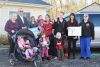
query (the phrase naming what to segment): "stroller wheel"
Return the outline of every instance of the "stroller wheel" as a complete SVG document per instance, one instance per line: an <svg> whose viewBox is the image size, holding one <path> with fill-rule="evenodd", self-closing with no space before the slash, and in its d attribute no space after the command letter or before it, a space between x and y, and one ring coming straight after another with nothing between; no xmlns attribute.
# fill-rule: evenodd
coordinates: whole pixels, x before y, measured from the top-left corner
<svg viewBox="0 0 100 67"><path fill-rule="evenodd" d="M12 66L16 65L15 64L15 61L12 59L9 60L9 61Z"/></svg>

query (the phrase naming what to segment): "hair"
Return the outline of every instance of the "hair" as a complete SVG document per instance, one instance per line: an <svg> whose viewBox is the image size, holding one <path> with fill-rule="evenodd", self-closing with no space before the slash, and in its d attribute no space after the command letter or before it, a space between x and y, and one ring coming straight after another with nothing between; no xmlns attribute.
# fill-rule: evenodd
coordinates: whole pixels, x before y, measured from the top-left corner
<svg viewBox="0 0 100 67"><path fill-rule="evenodd" d="M64 15L64 12L60 12L60 13Z"/></svg>
<svg viewBox="0 0 100 67"><path fill-rule="evenodd" d="M19 8L18 11L19 12L21 10L23 10L23 8Z"/></svg>
<svg viewBox="0 0 100 67"><path fill-rule="evenodd" d="M49 21L51 22L51 19L49 14L47 14L45 15L49 17ZM45 21L46 23L46 20Z"/></svg>
<svg viewBox="0 0 100 67"><path fill-rule="evenodd" d="M38 18L39 20L39 16L40 17L43 15L39 15Z"/></svg>
<svg viewBox="0 0 100 67"><path fill-rule="evenodd" d="M16 16L17 18L17 13L14 13L10 14L9 18L12 19L13 16Z"/></svg>
<svg viewBox="0 0 100 67"><path fill-rule="evenodd" d="M74 13L72 13L71 12L69 21L71 22L71 16L74 16L74 22L77 22L76 17Z"/></svg>
<svg viewBox="0 0 100 67"><path fill-rule="evenodd" d="M32 22L32 18L35 22L35 17L33 16L31 16L31 20Z"/></svg>

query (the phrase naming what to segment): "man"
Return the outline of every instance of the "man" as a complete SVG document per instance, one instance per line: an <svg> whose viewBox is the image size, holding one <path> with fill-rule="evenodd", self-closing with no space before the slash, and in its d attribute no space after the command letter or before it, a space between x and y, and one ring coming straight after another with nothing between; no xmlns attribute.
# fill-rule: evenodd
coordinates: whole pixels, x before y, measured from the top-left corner
<svg viewBox="0 0 100 67"><path fill-rule="evenodd" d="M84 14L83 19L83 21L78 25L82 26L82 36L80 38L80 45L81 51L81 55L80 59L82 59L87 58L85 59L90 59L91 55L90 47L91 41L91 39L94 40L94 24L90 22L92 21L89 21L89 17L88 14Z"/></svg>
<svg viewBox="0 0 100 67"><path fill-rule="evenodd" d="M28 28L27 27L28 22L26 17L24 17L24 12L22 8L21 7L18 11L17 21L16 19L17 23L18 22L22 29L24 28Z"/></svg>

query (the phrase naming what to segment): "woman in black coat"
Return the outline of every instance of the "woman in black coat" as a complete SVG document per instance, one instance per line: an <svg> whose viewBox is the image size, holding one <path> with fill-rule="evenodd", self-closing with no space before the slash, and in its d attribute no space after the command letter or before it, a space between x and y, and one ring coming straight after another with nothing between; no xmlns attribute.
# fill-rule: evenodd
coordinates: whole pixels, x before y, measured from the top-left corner
<svg viewBox="0 0 100 67"><path fill-rule="evenodd" d="M68 59L69 59L71 55L71 51L73 54L73 59L75 59L76 46L76 42L78 38L79 37L73 36L68 36L68 29L67 31L68 27L73 27L78 26L78 22L77 21L74 13L71 13L70 16L70 18L68 22L67 23L66 25L65 23L66 29L66 34L68 37L67 36L68 42ZM72 49L71 47L72 45Z"/></svg>

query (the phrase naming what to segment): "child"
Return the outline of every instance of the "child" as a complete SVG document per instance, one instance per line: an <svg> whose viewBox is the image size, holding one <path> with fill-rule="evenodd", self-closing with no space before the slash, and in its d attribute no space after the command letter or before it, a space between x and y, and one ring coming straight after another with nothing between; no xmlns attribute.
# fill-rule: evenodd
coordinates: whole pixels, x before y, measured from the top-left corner
<svg viewBox="0 0 100 67"><path fill-rule="evenodd" d="M61 33L59 32L57 32L56 37L56 46L58 57L59 60L63 60L64 58L64 49L63 51L64 48L62 42Z"/></svg>
<svg viewBox="0 0 100 67"><path fill-rule="evenodd" d="M49 59L50 61L48 52L49 46L49 38L44 35L46 34L42 33L41 33L39 41L40 46L42 50L41 55L42 53L42 60L44 61L45 56L47 59L48 61Z"/></svg>
<svg viewBox="0 0 100 67"><path fill-rule="evenodd" d="M19 47L22 51L23 54L25 54L27 60L31 59L31 57L32 59L34 55L33 52L33 48L31 46L30 41L26 39L26 41L22 36L18 36L17 42Z"/></svg>

